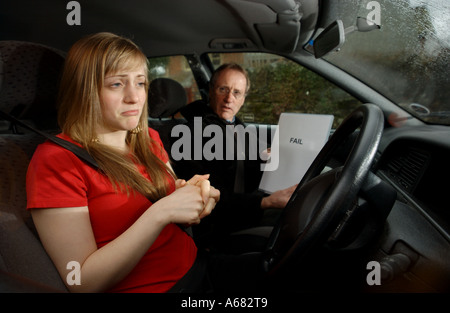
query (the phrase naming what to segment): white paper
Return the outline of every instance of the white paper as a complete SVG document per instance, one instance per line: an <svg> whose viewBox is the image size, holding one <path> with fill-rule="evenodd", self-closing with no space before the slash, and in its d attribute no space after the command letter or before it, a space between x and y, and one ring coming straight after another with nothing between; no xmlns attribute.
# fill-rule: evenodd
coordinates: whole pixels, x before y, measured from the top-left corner
<svg viewBox="0 0 450 313"><path fill-rule="evenodd" d="M272 170L264 170L260 183L259 189L268 193L272 193L278 190L284 189L299 183L313 161L328 139L334 117L333 115L294 113L282 113L279 119L278 128L276 129L271 148L271 155L268 164L272 159L279 163L275 170L272 163Z"/></svg>

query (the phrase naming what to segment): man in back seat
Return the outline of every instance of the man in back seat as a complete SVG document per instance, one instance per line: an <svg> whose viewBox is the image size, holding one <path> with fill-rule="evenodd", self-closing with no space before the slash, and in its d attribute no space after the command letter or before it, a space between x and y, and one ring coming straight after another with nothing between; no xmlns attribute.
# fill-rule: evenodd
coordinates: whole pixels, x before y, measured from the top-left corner
<svg viewBox="0 0 450 313"><path fill-rule="evenodd" d="M236 136L227 136L227 125L245 125L236 115L244 103L245 99L250 87L250 82L247 73L240 65L232 63L223 65L216 70L211 78L209 92L209 105L205 102L195 102L194 108L189 106L181 112L187 120L191 134L198 133L198 124L201 118L202 135L206 127L213 125L219 126L222 131L223 139L223 145L215 148L222 149L222 157L209 157L202 153L200 161L194 154L195 140L200 140L191 135L191 157L173 161L174 170L180 178L192 177L192 173L210 174L210 181L221 193L221 199L213 212L198 225L194 227L194 233L198 245L213 245L231 233L237 231L257 226L264 225L263 219L264 213L268 209L277 216L281 209L285 207L296 186L278 191L270 195L266 195L257 190L262 173L260 169L261 159L251 159L248 154L248 146L244 149L239 149L236 145ZM225 157L232 144L234 151L246 152L245 161L238 159L235 154L233 158ZM206 152L205 146L210 138L205 136L202 141L202 152ZM179 138L171 137L173 147L177 147L176 142ZM219 155L215 150L214 155ZM174 155L172 149L172 160Z"/></svg>

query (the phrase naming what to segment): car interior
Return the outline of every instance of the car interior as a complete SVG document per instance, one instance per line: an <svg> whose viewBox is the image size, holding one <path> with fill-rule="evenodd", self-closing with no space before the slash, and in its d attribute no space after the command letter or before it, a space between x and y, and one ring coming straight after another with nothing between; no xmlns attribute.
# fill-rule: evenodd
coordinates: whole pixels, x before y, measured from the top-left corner
<svg viewBox="0 0 450 313"><path fill-rule="evenodd" d="M390 79L390 72L381 72L381 66L402 67L386 55L398 56L388 47L381 63L360 55L369 45L363 37L384 31L383 18L391 0L371 1L381 5L381 28L359 19L370 1L356 0L178 0L126 1L88 1L64 1L3 1L0 6L0 154L0 292L69 292L42 245L26 206L25 178L28 164L36 147L47 139L33 129L55 135L60 131L56 121L58 81L66 52L75 41L85 35L101 31L109 31L131 37L148 56L151 69L159 69L167 65L164 57L183 56L195 83L195 97L183 80L168 70L152 78L149 87L149 126L158 130L167 152L171 151L170 136L173 127L196 115L196 105L199 99L207 100L209 79L216 66L215 55L268 53L282 57L314 73L357 99L359 105L352 105L333 128L328 140L303 177L275 227L250 229L245 233L265 238L261 269L275 288L292 292L343 291L375 293L448 293L450 289L450 214L448 200L450 169L450 140L449 75L441 76L439 81L432 80L429 71L449 73L450 41L448 34L440 54L419 55L420 60L408 61L414 70L414 80ZM430 105L408 102L410 93L419 99L432 98ZM345 19L335 19L348 13L356 24L350 30ZM254 122L257 128L276 127L276 122ZM447 26L450 9L447 4L441 12ZM331 91L331 99L337 99L342 94ZM78 25L73 17L78 12L81 17ZM384 92L383 88L392 91L398 98ZM413 27L399 19L403 28ZM431 81L432 87L425 86L423 81ZM243 112L252 118L258 113ZM32 127L22 127L16 119ZM364 74L356 77L355 68ZM346 50L347 44L358 52Z"/></svg>

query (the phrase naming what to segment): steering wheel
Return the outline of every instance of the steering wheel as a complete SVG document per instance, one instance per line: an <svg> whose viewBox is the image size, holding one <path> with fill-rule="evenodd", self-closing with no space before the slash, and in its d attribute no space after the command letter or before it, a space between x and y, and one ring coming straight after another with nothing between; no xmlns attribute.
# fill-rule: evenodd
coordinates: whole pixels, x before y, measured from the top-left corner
<svg viewBox="0 0 450 313"><path fill-rule="evenodd" d="M264 271L269 274L273 274L290 262L300 260L313 248L325 242L335 231L343 217L351 209L366 178L376 153L384 127L384 117L381 109L373 104L364 104L357 108L344 120L321 150L302 179L285 207L277 224L270 235L262 263ZM351 150L343 166L321 174L331 157L336 151L359 127L359 133Z"/></svg>

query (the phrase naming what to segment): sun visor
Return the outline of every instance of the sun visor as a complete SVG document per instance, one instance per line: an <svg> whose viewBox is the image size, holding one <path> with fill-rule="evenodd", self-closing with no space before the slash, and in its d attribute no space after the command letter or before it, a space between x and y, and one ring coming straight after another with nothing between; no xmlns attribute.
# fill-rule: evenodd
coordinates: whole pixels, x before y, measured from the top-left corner
<svg viewBox="0 0 450 313"><path fill-rule="evenodd" d="M250 37L256 42L260 42L263 47L268 50L287 53L294 51L297 46L300 34L300 23L302 15L300 8L300 3L293 0L225 0L224 2L233 9L238 16L244 21L246 21ZM257 40L251 37L257 37Z"/></svg>

